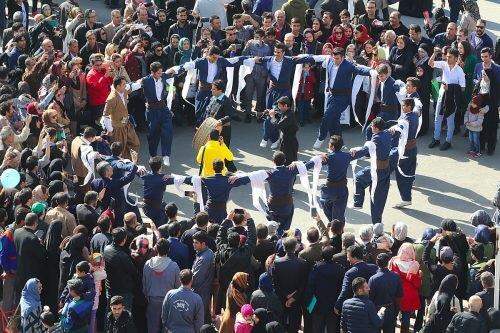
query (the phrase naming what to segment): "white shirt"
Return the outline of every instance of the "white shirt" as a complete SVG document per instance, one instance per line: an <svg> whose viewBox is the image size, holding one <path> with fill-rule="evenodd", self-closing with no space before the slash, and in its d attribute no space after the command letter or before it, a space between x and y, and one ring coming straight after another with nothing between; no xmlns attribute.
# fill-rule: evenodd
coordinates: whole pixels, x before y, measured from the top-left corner
<svg viewBox="0 0 500 333"><path fill-rule="evenodd" d="M434 61L434 68L439 68L443 70L442 77L442 82L448 84L459 84L463 89L466 86L465 75L462 68L457 64L451 69L446 61Z"/></svg>
<svg viewBox="0 0 500 333"><path fill-rule="evenodd" d="M338 70L339 66L338 67L332 59L331 61L331 65L332 63L331 69L328 74L329 80L329 88L333 88L334 86L334 84Z"/></svg>
<svg viewBox="0 0 500 333"><path fill-rule="evenodd" d="M207 61L208 63L207 83L212 83L214 80L217 73L217 63L212 63L209 61Z"/></svg>
<svg viewBox="0 0 500 333"><path fill-rule="evenodd" d="M117 91L117 93L121 99L124 105L127 106L127 103L125 97L125 93L121 93Z"/></svg>
<svg viewBox="0 0 500 333"><path fill-rule="evenodd" d="M276 59L274 56L271 61L271 67L270 65L271 75L273 75L278 81L279 79L279 78L281 70L283 64L283 60L280 62L276 61Z"/></svg>
<svg viewBox="0 0 500 333"><path fill-rule="evenodd" d="M383 93L384 89L385 81L381 82L383 81L380 81L380 99L382 102L383 98Z"/></svg>
<svg viewBox="0 0 500 333"><path fill-rule="evenodd" d="M162 92L164 88L164 85L161 78L160 78L157 80L153 78L153 79L155 83L156 96L158 101L161 101L162 99Z"/></svg>

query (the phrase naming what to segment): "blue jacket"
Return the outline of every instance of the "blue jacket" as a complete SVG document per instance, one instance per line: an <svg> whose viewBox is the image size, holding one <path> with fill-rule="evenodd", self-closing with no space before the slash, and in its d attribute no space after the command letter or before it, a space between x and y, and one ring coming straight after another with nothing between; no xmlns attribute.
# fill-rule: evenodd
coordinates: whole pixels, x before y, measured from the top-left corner
<svg viewBox="0 0 500 333"><path fill-rule="evenodd" d="M370 68L363 66L358 66L346 60L343 60L338 67L333 86L328 88L341 89L352 89L352 80L354 75L370 76ZM328 59L326 66L326 69L329 73L332 69L334 64L332 59ZM346 97L350 99L351 94L339 96L335 95L334 94L333 98ZM329 82L326 82L327 86L329 85Z"/></svg>
<svg viewBox="0 0 500 333"><path fill-rule="evenodd" d="M273 2L272 0L256 0L254 3L252 13L257 15L261 17L264 12L272 12Z"/></svg>
<svg viewBox="0 0 500 333"><path fill-rule="evenodd" d="M239 61L233 64L223 57L219 57L216 64L217 66L217 72L213 80L222 79L222 74L225 74L225 67L233 67L241 65L242 61L248 57L239 57ZM199 81L204 82L202 83L207 83L208 69L208 58L201 58L196 60L195 61L195 67L198 71L198 75Z"/></svg>
<svg viewBox="0 0 500 333"><path fill-rule="evenodd" d="M384 83L384 87L382 97L381 99L381 92L380 85L377 89L377 97L381 100L382 104L389 105L395 105L399 106L399 101L397 97L396 93L398 93L400 89L400 85L394 81L396 81L393 77L388 77Z"/></svg>
<svg viewBox="0 0 500 333"><path fill-rule="evenodd" d="M325 313L332 313L337 299L340 293L342 284L342 277L344 274L344 268L338 263L331 261L327 262L323 261L316 264L309 275L308 284L306 294L306 305L308 305L313 295L315 298L316 296L317 302L314 308L314 312Z"/></svg>
<svg viewBox="0 0 500 333"><path fill-rule="evenodd" d="M152 173L150 172L140 178L144 181L143 194L144 199L154 200L160 202L161 202L163 198L163 194L165 191L167 185L173 185L173 177L159 173Z"/></svg>
<svg viewBox="0 0 500 333"><path fill-rule="evenodd" d="M489 35L485 32L480 38L479 36L479 41L476 40L477 35L476 32L472 32L468 40L469 41L471 46L474 50L477 57L480 58L481 50L486 47L494 48L493 47L493 41Z"/></svg>
<svg viewBox="0 0 500 333"><path fill-rule="evenodd" d="M315 62L313 58L308 56L299 58L293 58L288 56L284 56L282 65L279 77L274 77L271 73L272 60L276 57L273 56L261 57L261 62L266 69L269 75L269 78L274 84L281 85L289 84L292 76L294 73L294 69L296 64L310 63L314 64Z"/></svg>
<svg viewBox="0 0 500 333"><path fill-rule="evenodd" d="M170 244L169 256L172 260L176 262L180 269L185 269L190 267L189 253L189 249L187 245L183 244L178 238L169 237L168 240Z"/></svg>
<svg viewBox="0 0 500 333"><path fill-rule="evenodd" d="M342 308L341 323L342 330L345 332L354 333L379 333L383 323L383 319L378 316L376 309L372 301L371 302L367 296L356 296L345 301Z"/></svg>
<svg viewBox="0 0 500 333"><path fill-rule="evenodd" d="M358 277L363 277L368 281L376 272L378 268L376 265L367 263L362 261L355 264L345 273L342 285L342 290L339 296L335 305L335 308L339 310L343 308L343 302L353 296L352 285L353 280Z"/></svg>
<svg viewBox="0 0 500 333"><path fill-rule="evenodd" d="M267 181L269 185L270 191L271 196L283 196L292 194L293 188L298 172L297 167L291 170L286 166L277 166L276 168L267 170L268 177ZM313 167L314 163L310 161L306 163L306 168L309 169Z"/></svg>
<svg viewBox="0 0 500 333"><path fill-rule="evenodd" d="M113 169L113 173L112 177L113 179L117 179L122 178L125 174L127 172L131 172L133 168L133 164L129 162L125 162L124 160L119 157L111 155L112 156L107 156L103 159L106 161L110 164Z"/></svg>
<svg viewBox="0 0 500 333"><path fill-rule="evenodd" d="M400 278L397 273L390 271L386 268L384 269L379 269L378 272L369 279L370 295L370 300L378 307L392 303L393 305L396 299L402 297L403 293L402 284Z"/></svg>
<svg viewBox="0 0 500 333"><path fill-rule="evenodd" d="M149 75L143 78L142 83L144 94L145 97L147 102L151 102L158 101L156 94L156 91L154 79L152 75L152 74ZM162 73L161 80L164 86L164 88L162 91L161 101L165 101L167 97L167 89L166 89L168 85L167 80L175 76L171 74Z"/></svg>
<svg viewBox="0 0 500 333"><path fill-rule="evenodd" d="M350 153L339 151L341 152L332 152L327 155L327 161L322 163L328 165L327 174L327 180L334 182L342 180L346 178L347 171L352 160Z"/></svg>
<svg viewBox="0 0 500 333"><path fill-rule="evenodd" d="M376 149L377 160L386 160L389 158L389 154L391 149L391 145L392 137L388 131L382 131L376 134L373 134L371 141L375 143ZM354 157L355 159L366 156L367 158L369 155L369 151L367 147L365 147L357 152Z"/></svg>

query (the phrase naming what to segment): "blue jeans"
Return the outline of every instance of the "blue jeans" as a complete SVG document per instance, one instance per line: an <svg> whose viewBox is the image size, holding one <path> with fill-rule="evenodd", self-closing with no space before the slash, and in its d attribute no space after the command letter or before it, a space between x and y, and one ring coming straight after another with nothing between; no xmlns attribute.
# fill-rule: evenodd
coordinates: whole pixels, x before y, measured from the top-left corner
<svg viewBox="0 0 500 333"><path fill-rule="evenodd" d="M444 89L440 89L439 96L436 105L435 118L434 139L440 141L442 122L444 118L444 114L440 114L444 106ZM447 127L446 142L451 143L455 127L455 112L446 118L447 122Z"/></svg>
<svg viewBox="0 0 500 333"><path fill-rule="evenodd" d="M169 108L148 108L146 111L146 118L149 128L149 132L147 138L148 139L149 151L151 157L158 156L157 151L158 145L161 141L161 156L171 156L171 148L173 135L172 118Z"/></svg>
<svg viewBox="0 0 500 333"><path fill-rule="evenodd" d="M469 134L470 150L476 153L479 153L480 151L480 132L476 132L469 130Z"/></svg>
<svg viewBox="0 0 500 333"><path fill-rule="evenodd" d="M269 140L274 143L275 142L279 139L280 134L279 130L277 126L271 122L271 118L267 117L264 122L263 125L263 140L269 141Z"/></svg>
<svg viewBox="0 0 500 333"><path fill-rule="evenodd" d="M310 101L308 100L299 100L301 101L297 101L297 114L299 123L303 124L305 121L309 121L310 119L309 111L310 107Z"/></svg>

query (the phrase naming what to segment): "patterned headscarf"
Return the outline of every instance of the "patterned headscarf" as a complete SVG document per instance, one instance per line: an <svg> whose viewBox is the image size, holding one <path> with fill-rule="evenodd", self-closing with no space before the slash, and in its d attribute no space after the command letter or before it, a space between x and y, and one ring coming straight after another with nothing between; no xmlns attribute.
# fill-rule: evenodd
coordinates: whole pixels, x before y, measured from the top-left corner
<svg viewBox="0 0 500 333"><path fill-rule="evenodd" d="M469 12L472 17L476 20L482 19L481 18L478 5L476 0L465 0L464 3L464 7L467 12Z"/></svg>
<svg viewBox="0 0 500 333"><path fill-rule="evenodd" d="M249 286L249 276L247 273L239 272L232 277L230 295L232 297L238 306L238 307L242 307L243 305L248 303L246 293L245 293Z"/></svg>
<svg viewBox="0 0 500 333"><path fill-rule="evenodd" d="M417 274L419 270L419 263L415 259L415 251L413 245L410 243L403 243L399 249L397 257L392 258L389 264L390 268L397 264L400 271L404 273Z"/></svg>

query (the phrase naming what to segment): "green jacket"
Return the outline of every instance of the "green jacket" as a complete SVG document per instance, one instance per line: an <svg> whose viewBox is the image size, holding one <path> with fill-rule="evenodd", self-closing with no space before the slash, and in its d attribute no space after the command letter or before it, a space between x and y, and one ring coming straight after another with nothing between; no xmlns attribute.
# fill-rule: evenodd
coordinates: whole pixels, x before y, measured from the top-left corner
<svg viewBox="0 0 500 333"><path fill-rule="evenodd" d="M431 278L431 274L426 265L422 261L425 245L421 243L415 243L414 246L416 259L420 265L420 269L422 272L422 283L420 289L420 295L428 299L432 298ZM432 248L430 256L433 261L437 260L436 259L436 249Z"/></svg>
<svg viewBox="0 0 500 333"><path fill-rule="evenodd" d="M303 30L305 26L306 20L306 10L309 9L309 5L303 0L290 0L288 1L282 5L282 10L285 11L286 17L286 22L290 24L291 20L291 19L295 17L300 19L301 21L301 30Z"/></svg>

